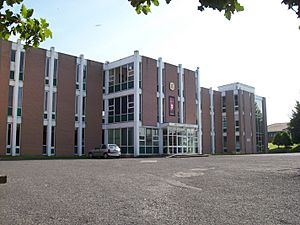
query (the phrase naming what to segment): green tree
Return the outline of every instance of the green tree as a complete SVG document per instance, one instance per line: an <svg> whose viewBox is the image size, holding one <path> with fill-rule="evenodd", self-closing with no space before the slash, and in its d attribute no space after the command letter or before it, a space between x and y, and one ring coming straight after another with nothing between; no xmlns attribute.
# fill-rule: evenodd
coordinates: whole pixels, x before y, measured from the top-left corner
<svg viewBox="0 0 300 225"><path fill-rule="evenodd" d="M18 35L18 38L25 42L25 46L32 46L36 47L47 38L52 38L52 33L50 29L48 24L45 19L41 18L40 19L32 18L34 10L32 9L28 9L22 4L23 0L0 0L0 38L8 40L11 35ZM15 12L19 5L20 7L19 13Z"/></svg>
<svg viewBox="0 0 300 225"><path fill-rule="evenodd" d="M202 11L208 8L222 12L224 12L224 16L229 20L231 19L231 15L235 13L236 12L243 11L244 7L237 1L239 0L199 0L199 3L198 10ZM159 4L159 0L128 0L131 4L136 10L136 12L140 14L142 11L144 14L148 14L151 10L150 9L152 5L158 6ZM298 0L283 0L282 3L288 6L288 9L295 11L299 18L300 16L300 1ZM172 1L170 0L165 0L168 5Z"/></svg>
<svg viewBox="0 0 300 225"><path fill-rule="evenodd" d="M281 132L278 132L275 136L272 142L273 144L278 146L278 149L281 144Z"/></svg>
<svg viewBox="0 0 300 225"><path fill-rule="evenodd" d="M300 144L300 105L299 101L296 101L296 105L295 108L292 112L292 114L289 125L289 132L290 132L292 137L292 141L295 143Z"/></svg>
<svg viewBox="0 0 300 225"><path fill-rule="evenodd" d="M281 145L284 145L287 149L287 147L292 145L292 140L289 134L285 131L284 131L282 132L281 133L281 139L280 137L281 141Z"/></svg>

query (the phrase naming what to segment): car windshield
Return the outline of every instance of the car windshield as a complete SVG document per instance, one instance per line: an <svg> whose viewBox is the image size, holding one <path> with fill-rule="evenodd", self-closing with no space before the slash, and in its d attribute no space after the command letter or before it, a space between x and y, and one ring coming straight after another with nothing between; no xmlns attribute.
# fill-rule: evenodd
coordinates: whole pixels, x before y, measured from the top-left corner
<svg viewBox="0 0 300 225"><path fill-rule="evenodd" d="M115 148L117 146L114 144L109 144L109 146L108 144L109 148Z"/></svg>

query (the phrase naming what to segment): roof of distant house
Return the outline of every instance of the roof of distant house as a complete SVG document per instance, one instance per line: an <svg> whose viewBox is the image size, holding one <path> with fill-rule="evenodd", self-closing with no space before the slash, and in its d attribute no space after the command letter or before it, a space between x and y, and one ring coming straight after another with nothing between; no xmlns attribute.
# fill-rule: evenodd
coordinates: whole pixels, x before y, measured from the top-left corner
<svg viewBox="0 0 300 225"><path fill-rule="evenodd" d="M285 130L288 128L288 123L276 123L274 124L268 125L267 129L269 133L270 132L277 132Z"/></svg>

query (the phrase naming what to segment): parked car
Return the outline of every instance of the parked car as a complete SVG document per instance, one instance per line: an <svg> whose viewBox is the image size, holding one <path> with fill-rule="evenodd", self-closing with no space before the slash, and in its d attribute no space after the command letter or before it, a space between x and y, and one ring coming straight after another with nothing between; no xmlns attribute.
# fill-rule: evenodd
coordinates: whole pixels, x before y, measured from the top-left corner
<svg viewBox="0 0 300 225"><path fill-rule="evenodd" d="M121 151L119 147L115 144L106 144L108 145L103 144L100 146L95 148L88 153L89 158L100 157L106 158L111 157L120 157L121 155Z"/></svg>

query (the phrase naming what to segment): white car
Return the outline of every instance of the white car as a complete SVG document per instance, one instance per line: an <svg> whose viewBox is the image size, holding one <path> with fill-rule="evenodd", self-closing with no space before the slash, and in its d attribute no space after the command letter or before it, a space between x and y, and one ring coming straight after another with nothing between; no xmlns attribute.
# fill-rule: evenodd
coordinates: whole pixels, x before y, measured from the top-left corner
<svg viewBox="0 0 300 225"><path fill-rule="evenodd" d="M108 145L102 144L101 146L97 147L92 150L90 150L88 154L89 158L100 157L106 158L113 157L120 157L121 155L121 149L115 144L106 144Z"/></svg>

